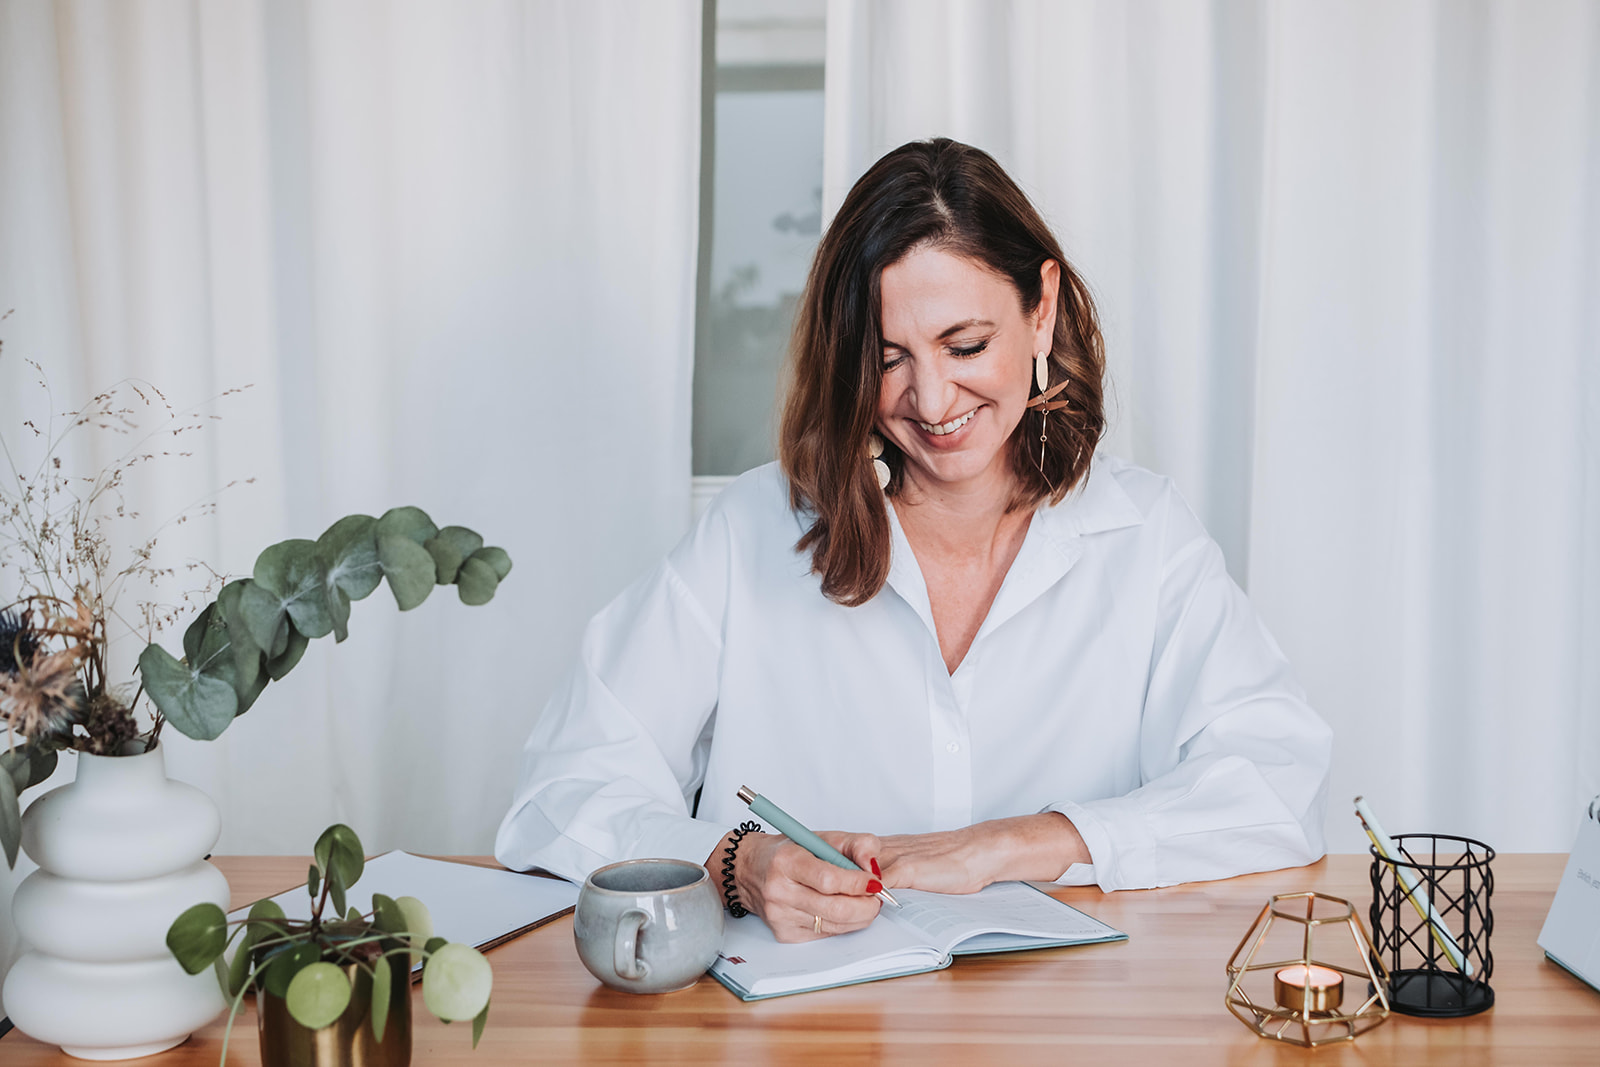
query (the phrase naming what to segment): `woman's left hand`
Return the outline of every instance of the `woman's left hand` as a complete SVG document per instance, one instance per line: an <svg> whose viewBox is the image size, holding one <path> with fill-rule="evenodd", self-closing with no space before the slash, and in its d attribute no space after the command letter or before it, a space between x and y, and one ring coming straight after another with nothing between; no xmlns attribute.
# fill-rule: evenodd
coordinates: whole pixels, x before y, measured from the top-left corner
<svg viewBox="0 0 1600 1067"><path fill-rule="evenodd" d="M1057 812L1047 813L988 821L957 830L883 837L861 834L841 834L831 843L866 869L874 858L880 866L875 872L889 889L904 887L943 893L973 893L998 880L1056 880L1075 862L1091 862L1086 845L1069 819Z"/></svg>

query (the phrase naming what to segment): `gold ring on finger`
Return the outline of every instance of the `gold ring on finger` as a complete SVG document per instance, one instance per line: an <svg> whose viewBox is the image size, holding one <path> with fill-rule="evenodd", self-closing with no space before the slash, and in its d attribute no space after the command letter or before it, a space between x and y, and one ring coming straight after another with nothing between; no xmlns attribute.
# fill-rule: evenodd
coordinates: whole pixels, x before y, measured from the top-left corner
<svg viewBox="0 0 1600 1067"><path fill-rule="evenodd" d="M822 933L822 920L820 914L814 915L813 932L819 935Z"/></svg>

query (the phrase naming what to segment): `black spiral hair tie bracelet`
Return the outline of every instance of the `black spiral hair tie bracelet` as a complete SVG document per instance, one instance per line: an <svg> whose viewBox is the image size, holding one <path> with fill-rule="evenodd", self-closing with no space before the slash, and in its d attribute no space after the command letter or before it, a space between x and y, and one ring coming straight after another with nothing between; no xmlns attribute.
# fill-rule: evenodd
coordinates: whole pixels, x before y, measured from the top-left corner
<svg viewBox="0 0 1600 1067"><path fill-rule="evenodd" d="M726 906L733 918L741 918L749 913L738 899L734 871L735 855L741 839L748 833L762 833L762 825L754 821L747 821L732 832L729 846L724 849L725 857L722 862L722 882Z"/></svg>

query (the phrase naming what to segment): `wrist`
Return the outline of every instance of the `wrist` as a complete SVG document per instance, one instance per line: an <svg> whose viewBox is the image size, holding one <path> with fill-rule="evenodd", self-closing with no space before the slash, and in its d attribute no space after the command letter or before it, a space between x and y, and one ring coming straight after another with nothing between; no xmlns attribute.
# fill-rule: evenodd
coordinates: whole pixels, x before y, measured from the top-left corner
<svg viewBox="0 0 1600 1067"><path fill-rule="evenodd" d="M719 863L714 875L718 880L725 907L735 919L742 917L750 911L750 902L744 898L740 891L739 876L741 865L741 845L745 844L750 835L761 835L761 824L747 820L725 836L718 853Z"/></svg>

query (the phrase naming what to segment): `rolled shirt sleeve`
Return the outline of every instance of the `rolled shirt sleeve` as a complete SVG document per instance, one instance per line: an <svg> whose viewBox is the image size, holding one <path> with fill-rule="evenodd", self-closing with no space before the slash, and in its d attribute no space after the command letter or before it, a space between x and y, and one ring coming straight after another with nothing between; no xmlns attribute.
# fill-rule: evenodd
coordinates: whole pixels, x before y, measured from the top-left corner
<svg viewBox="0 0 1600 1067"><path fill-rule="evenodd" d="M1139 736L1140 787L1120 796L1050 805L1073 821L1091 853L1093 865L1074 865L1058 880L1067 884L1097 883L1102 889L1148 888L1307 864L1325 853L1323 829L1332 732L1308 704L1285 659L1243 593L1227 574L1222 554L1175 490L1168 493L1165 564L1161 573L1150 670Z"/></svg>
<svg viewBox="0 0 1600 1067"><path fill-rule="evenodd" d="M520 870L539 867L577 882L603 864L643 856L680 858L703 864L729 827L691 817L690 805L703 773L715 711L717 666L722 646L716 629L684 584L670 558L608 605L586 628L579 657L528 737L514 800L497 833L494 855L507 867Z"/></svg>

